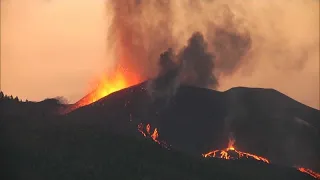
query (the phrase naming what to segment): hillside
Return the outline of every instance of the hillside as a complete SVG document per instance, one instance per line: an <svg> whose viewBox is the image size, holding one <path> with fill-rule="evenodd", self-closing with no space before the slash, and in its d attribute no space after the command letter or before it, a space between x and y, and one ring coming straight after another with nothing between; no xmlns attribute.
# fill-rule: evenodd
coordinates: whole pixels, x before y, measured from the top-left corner
<svg viewBox="0 0 320 180"><path fill-rule="evenodd" d="M44 119L28 119L24 117L16 117L2 123L0 134L1 156L2 154L1 169L1 179L11 179L18 180L22 179L45 180L57 180L88 179L92 180L113 179L133 180L162 179L174 180L179 179L183 180L218 179L225 180L250 179L254 180L259 179L264 180L271 179L312 179L311 177L296 170L297 169L264 164L256 161L228 161L217 159L212 159L192 158L183 153L172 150L170 151L162 148L149 139L117 135L107 132L104 127L93 125L85 125L72 122L67 122L57 117L52 117Z"/></svg>
<svg viewBox="0 0 320 180"><path fill-rule="evenodd" d="M214 149L221 149L227 146L230 133L236 137L236 145L239 149L266 157L275 163L290 166L299 165L320 170L320 145L319 137L320 127L319 123L320 115L319 111L304 105L288 97L277 91L270 89L248 88L234 88L224 92L220 92L206 89L184 86L180 87L176 95L168 103L160 99L152 101L146 92L144 83L120 91L110 95L90 105L78 109L65 116L70 119L75 119L80 123L98 124L116 133L125 134L132 134L140 122L145 124L149 123L154 127L158 128L160 135L160 139L164 140L178 150L194 156L198 156Z"/></svg>
<svg viewBox="0 0 320 180"><path fill-rule="evenodd" d="M145 83L143 83L111 94L90 105L82 107L68 114L60 115L54 114L55 110L66 107L50 100L39 102L0 101L1 112L0 141L2 160L1 179L78 179L151 179L221 179L312 179L312 177L291 167L297 165L319 171L319 127L318 123L319 111L308 107L274 90L253 88L234 88L224 92L186 86L180 87L174 97L169 100L161 99L152 100L146 92ZM268 158L272 164L266 164L253 160L226 160L211 158L204 159L201 155L212 150L226 148L231 132L234 137L236 148L242 151L253 153ZM140 123L151 125L151 130L158 129L159 139L164 141L171 146L171 151L163 148L149 139L142 136L138 129Z"/></svg>

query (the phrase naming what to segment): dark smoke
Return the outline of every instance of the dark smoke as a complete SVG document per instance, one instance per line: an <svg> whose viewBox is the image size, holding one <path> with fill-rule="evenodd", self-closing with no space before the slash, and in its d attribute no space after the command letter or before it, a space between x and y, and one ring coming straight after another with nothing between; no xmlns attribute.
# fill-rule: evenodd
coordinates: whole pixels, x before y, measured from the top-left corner
<svg viewBox="0 0 320 180"><path fill-rule="evenodd" d="M183 76L183 83L195 86L202 87L210 87L215 88L218 84L217 80L213 73L214 70L215 56L208 51L208 45L203 36L200 32L195 32L189 40L188 46L184 48L181 52L179 56L180 61L183 65L182 78Z"/></svg>
<svg viewBox="0 0 320 180"><path fill-rule="evenodd" d="M212 42L212 47L214 52L216 56L216 65L218 68L216 72L218 76L224 76L231 75L240 68L240 66L244 64L246 59L246 56L250 50L251 46L251 38L249 32L241 33L236 31L234 27L230 30L227 28L215 27L215 37Z"/></svg>
<svg viewBox="0 0 320 180"><path fill-rule="evenodd" d="M171 95L175 93L176 89L181 83L194 86L214 89L218 87L218 77L231 75L239 69L243 62L251 47L251 39L249 31L242 28L240 23L236 21L233 13L228 6L223 6L221 10L222 22L217 22L211 21L207 22L207 32L197 31L193 32L185 47L181 46L181 41L179 37L175 36L173 27L175 11L172 7L174 2L165 0L154 1L134 0L110 1L114 16L112 22L110 34L110 39L114 44L118 65L125 65L145 79L156 79L148 84L152 95L153 94ZM201 10L200 1L193 5L197 5L199 11ZM178 49L178 54L173 52ZM180 43L180 47L176 44Z"/></svg>
<svg viewBox="0 0 320 180"><path fill-rule="evenodd" d="M164 98L169 98L173 95L175 94L176 90L180 85L180 74L182 65L174 61L177 59L177 55L173 52L173 49L169 48L168 50L164 52L160 55L159 64L160 70L159 68L159 73L155 79L149 81L148 86L147 88L149 93L153 99Z"/></svg>
<svg viewBox="0 0 320 180"><path fill-rule="evenodd" d="M200 87L215 87L219 84L217 80L213 73L214 67L214 57L208 50L208 45L203 36L200 32L195 32L188 41L188 45L182 49L178 55L175 54L171 48L166 51L160 55L159 64L160 69L157 78L152 81L148 89L157 97L169 96L173 96L180 84L183 84Z"/></svg>

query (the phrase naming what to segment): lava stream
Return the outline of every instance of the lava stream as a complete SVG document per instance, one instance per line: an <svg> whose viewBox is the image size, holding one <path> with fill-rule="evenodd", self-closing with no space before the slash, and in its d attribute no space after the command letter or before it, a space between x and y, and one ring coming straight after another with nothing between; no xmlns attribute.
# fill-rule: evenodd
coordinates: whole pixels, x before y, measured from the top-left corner
<svg viewBox="0 0 320 180"><path fill-rule="evenodd" d="M320 179L320 173L317 173L313 171L310 169L305 168L301 167L298 167L297 169L302 172L308 174L313 177L317 179Z"/></svg>
<svg viewBox="0 0 320 180"><path fill-rule="evenodd" d="M147 124L145 127L141 122L138 126L138 131L145 137L151 137L153 141L168 149L169 149L169 147L166 142L162 141L159 141L158 136L159 138L158 129L156 128L154 129L152 133L151 132L151 128L150 124Z"/></svg>
<svg viewBox="0 0 320 180"><path fill-rule="evenodd" d="M235 140L231 139L230 139L228 144L228 148L227 148L223 150L214 150L205 154L203 154L203 157L215 157L225 159L234 159L251 158L256 159L256 160L265 162L266 163L270 163L268 159L252 154L244 152L243 152L236 150L234 146Z"/></svg>

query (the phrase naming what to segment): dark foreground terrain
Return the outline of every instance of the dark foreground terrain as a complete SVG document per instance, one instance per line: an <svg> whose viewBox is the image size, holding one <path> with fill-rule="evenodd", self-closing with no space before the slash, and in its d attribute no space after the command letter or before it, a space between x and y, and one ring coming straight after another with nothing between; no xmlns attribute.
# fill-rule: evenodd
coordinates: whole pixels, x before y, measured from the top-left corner
<svg viewBox="0 0 320 180"><path fill-rule="evenodd" d="M175 97L171 98L169 103L161 100L151 101L141 84L110 95L91 105L80 108L66 115L55 115L55 109L67 108L53 100L47 100L39 103L4 100L0 100L0 129L1 179L63 180L100 179L160 180L167 179L195 180L206 179L253 179L286 179L290 180L299 179L313 179L312 177L288 166L300 165L315 169L319 167L319 111L308 107L293 100L274 90L239 88L232 89L223 93L204 89L185 87L180 88ZM230 131L236 139L236 147L244 151L261 155L266 157L277 164L267 164L252 160L238 160L204 159L201 154L217 148L226 148ZM172 150L168 150L155 143L150 139L143 137L137 129L139 123L150 123L152 128L157 127L159 131L159 139L164 140L172 146ZM286 141L294 138L294 143Z"/></svg>

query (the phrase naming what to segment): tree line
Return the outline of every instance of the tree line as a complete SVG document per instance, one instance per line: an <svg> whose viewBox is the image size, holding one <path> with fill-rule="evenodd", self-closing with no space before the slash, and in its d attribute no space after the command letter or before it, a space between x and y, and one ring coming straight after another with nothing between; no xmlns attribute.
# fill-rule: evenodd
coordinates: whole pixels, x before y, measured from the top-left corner
<svg viewBox="0 0 320 180"><path fill-rule="evenodd" d="M18 96L14 97L11 95L10 96L5 94L1 91L0 92L0 101L7 100L12 100L18 102L23 102L22 99L19 99ZM28 100L25 101L28 102Z"/></svg>

